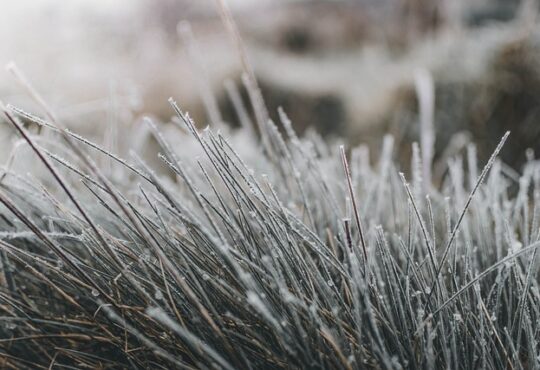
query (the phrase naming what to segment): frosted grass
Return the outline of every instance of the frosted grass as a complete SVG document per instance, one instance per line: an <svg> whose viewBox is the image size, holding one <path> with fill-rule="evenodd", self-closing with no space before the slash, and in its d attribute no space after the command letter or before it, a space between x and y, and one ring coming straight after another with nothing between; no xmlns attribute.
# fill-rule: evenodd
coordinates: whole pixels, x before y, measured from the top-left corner
<svg viewBox="0 0 540 370"><path fill-rule="evenodd" d="M282 122L257 127L265 132L261 146L255 139L245 143L252 155L242 157L228 138L239 133L199 128L171 99L179 136L161 134L161 124L146 120L160 147L159 157L174 176L157 175L135 152L127 159L63 128L49 117L45 120L14 107L5 108L6 117L34 152L36 161L48 169L50 176L41 179L7 166L0 180L0 212L0 357L7 368L213 368L234 369L284 368L385 368L519 369L539 367L539 303L537 249L540 245L540 167L531 154L520 176L509 175L497 158L508 135L504 136L481 171L472 145L464 158L453 158L443 184L431 184L421 146L413 145L410 174L405 174L395 160L392 138L386 137L381 155L372 155L363 147L350 150L325 142L314 134L306 138L297 137L284 111L278 112ZM180 150L187 129L204 156L196 158ZM37 123L53 140L29 134L21 121ZM97 155L110 158L106 173L97 166ZM240 133L254 137L253 127L242 127ZM237 109L241 109L234 88L230 87ZM242 114L244 125L252 123Z"/></svg>

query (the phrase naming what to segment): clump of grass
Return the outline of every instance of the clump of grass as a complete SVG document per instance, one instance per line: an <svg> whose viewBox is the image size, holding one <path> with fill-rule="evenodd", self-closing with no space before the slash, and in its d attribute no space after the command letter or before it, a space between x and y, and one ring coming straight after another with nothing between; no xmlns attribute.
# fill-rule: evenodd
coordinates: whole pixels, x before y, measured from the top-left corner
<svg viewBox="0 0 540 370"><path fill-rule="evenodd" d="M537 249L540 244L540 165L531 158L519 177L510 172L496 159L506 135L483 170L478 172L474 147L470 147L466 157L451 160L444 183L435 187L422 174L429 173L418 146L414 146L410 184L393 158L392 138L386 137L378 163L372 165L366 149L357 148L348 153L316 137L299 139L283 111L280 130L270 120L258 126L265 140L260 148L254 139L246 143L253 155L242 159L225 135L210 128L199 131L186 113L171 102L181 124L199 144L204 156L179 155L181 142L162 135L157 124L147 121L161 149L160 158L176 177L157 176L135 152L126 160L61 127L50 114L48 122L14 107L4 109L7 118L52 176L42 180L7 169L0 186L0 251L2 269L0 287L0 355L2 367L18 369L57 368L195 368L247 369L270 368L403 368L516 369L540 367L539 338L540 300L538 286ZM57 142L27 133L20 120L31 121L56 134ZM115 177L104 173L97 164L100 156L110 159Z"/></svg>

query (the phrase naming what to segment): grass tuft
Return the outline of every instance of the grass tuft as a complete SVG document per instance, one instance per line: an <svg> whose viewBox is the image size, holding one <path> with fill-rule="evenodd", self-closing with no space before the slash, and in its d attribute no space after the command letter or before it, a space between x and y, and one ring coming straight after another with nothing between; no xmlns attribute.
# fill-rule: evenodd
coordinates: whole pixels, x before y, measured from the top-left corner
<svg viewBox="0 0 540 370"><path fill-rule="evenodd" d="M479 176L475 148L467 150L467 172L462 158L451 160L444 183L435 187L429 177L432 158L414 144L410 186L392 154L392 139L386 137L379 163L371 165L366 148L353 149L350 155L314 136L310 140L297 137L283 110L279 112L283 131L271 122L257 128L265 141L261 147L253 140L244 144L252 154L245 158L236 151L227 134L210 128L200 131L186 113L171 101L181 126L177 136L161 134L160 124L145 120L160 147L159 157L175 176L159 176L135 153L126 159L62 127L50 113L46 121L12 106L4 108L6 117L51 176L44 178L22 176L9 165L2 174L0 186L0 355L2 367L17 369L83 368L187 368L256 369L261 368L510 369L538 368L540 303L537 256L540 243L540 166L531 156L519 177L509 176L496 158L509 134L505 135ZM186 129L201 148L202 158L187 155L179 149ZM59 140L55 143L27 132L21 122L30 120ZM97 164L103 155L110 160L110 171L103 173ZM240 133L254 137L246 115ZM233 98L236 87L229 86Z"/></svg>

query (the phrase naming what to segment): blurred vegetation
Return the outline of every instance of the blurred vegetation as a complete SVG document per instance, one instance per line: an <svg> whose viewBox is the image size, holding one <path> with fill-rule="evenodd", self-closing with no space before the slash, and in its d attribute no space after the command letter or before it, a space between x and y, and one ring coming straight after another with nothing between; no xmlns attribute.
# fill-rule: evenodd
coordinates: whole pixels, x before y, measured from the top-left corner
<svg viewBox="0 0 540 370"><path fill-rule="evenodd" d="M445 150L456 136L478 142L481 158L486 158L494 144L507 129L514 132L508 144L516 150L505 152L504 159L516 168L524 162L523 147L539 148L537 124L539 77L537 2L533 0L512 1L508 0L459 0L265 1L238 0L230 2L250 61L253 66L271 116L275 121L278 107L283 107L300 133L313 128L327 138L344 137L352 143L366 143L373 149L378 149L385 133L391 132L405 152L410 151L410 142L418 140L418 113L414 77L417 69L426 69L432 76L435 87L436 158L445 158ZM138 131L141 114L150 114L165 122L171 119L166 99L172 95L202 126L211 122L200 95L213 94L224 119L229 122L237 121L223 82L229 78L242 89L240 59L234 44L222 23L216 1L160 1L140 0L135 2L101 5L78 0L63 10L52 0L28 13L21 5L4 17L3 28L12 29L0 60L15 60L32 82L67 123L81 132L98 138L106 135L108 125L115 124ZM38 108L27 100L24 92L6 75L0 77L0 93L5 100L32 110ZM191 24L195 57L177 31L178 22L186 20ZM16 17L24 18L42 32L38 34L19 24ZM6 149L12 135L3 134L2 145ZM458 145L453 152L459 152L464 145Z"/></svg>

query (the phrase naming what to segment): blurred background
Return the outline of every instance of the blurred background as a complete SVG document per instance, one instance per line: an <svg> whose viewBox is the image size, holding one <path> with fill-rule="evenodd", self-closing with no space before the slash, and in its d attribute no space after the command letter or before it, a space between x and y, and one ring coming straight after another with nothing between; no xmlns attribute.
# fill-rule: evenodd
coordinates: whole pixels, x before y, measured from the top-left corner
<svg viewBox="0 0 540 370"><path fill-rule="evenodd" d="M228 0L271 118L278 121L277 108L282 106L300 134L314 130L330 141L341 137L352 145L363 143L377 151L385 133L393 134L400 152L408 154L411 142L419 140L418 81L432 85L434 94L433 121L436 129L435 158L440 162L462 150L471 141L476 142L482 159L488 156L506 130L514 132L502 156L506 162L518 169L525 159L524 149L530 147L540 152L540 41L537 0ZM240 97L249 105L242 79L241 55L222 21L217 0L3 0L0 16L0 67L14 62L61 120L77 132L106 142L112 127L125 132L117 136L124 151L149 145L145 136L139 136L142 115L148 115L166 124L174 114L166 99L173 96L202 128L216 118L236 127L239 122L226 87L236 86ZM43 112L8 70L0 69L0 99L42 116ZM5 121L0 123L0 164L6 160L15 136Z"/></svg>

